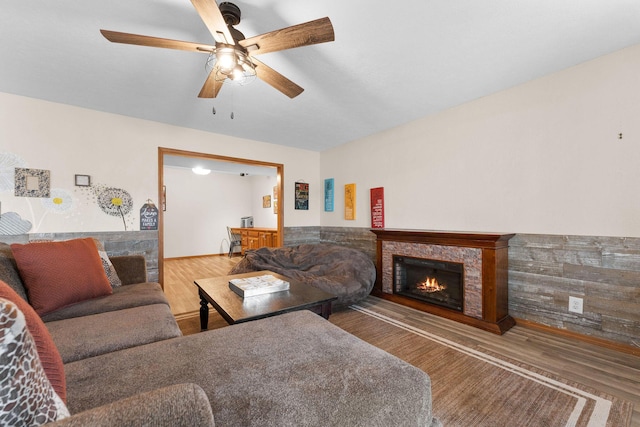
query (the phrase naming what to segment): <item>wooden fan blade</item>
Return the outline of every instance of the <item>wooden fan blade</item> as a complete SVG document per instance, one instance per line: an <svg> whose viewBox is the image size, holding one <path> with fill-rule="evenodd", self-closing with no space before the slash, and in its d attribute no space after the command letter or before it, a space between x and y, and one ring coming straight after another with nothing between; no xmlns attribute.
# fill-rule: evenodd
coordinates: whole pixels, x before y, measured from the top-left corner
<svg viewBox="0 0 640 427"><path fill-rule="evenodd" d="M335 37L333 27L329 18L325 17L320 19L297 25L241 40L238 43L247 49L250 55L255 55L321 43L334 41Z"/></svg>
<svg viewBox="0 0 640 427"><path fill-rule="evenodd" d="M257 77L289 97L290 98L294 98L304 91L304 89L285 77L281 74L254 58L251 59L255 66Z"/></svg>
<svg viewBox="0 0 640 427"><path fill-rule="evenodd" d="M175 40L161 38L113 31L101 29L100 31L105 38L111 42L145 46L153 47L174 49L190 51L203 52L207 53L215 50L215 46Z"/></svg>
<svg viewBox="0 0 640 427"><path fill-rule="evenodd" d="M217 68L214 68L210 73L203 86L198 96L200 98L216 98L223 84L223 81L217 80L216 77Z"/></svg>
<svg viewBox="0 0 640 427"><path fill-rule="evenodd" d="M235 42L219 9L215 0L191 0L192 3L196 10L214 38L217 42L231 45L235 45Z"/></svg>

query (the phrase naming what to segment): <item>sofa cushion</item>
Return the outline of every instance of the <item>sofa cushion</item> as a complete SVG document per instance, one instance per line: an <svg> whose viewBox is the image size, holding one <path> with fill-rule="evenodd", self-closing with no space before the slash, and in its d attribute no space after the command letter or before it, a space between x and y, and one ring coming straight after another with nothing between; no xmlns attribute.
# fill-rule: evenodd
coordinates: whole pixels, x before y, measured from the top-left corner
<svg viewBox="0 0 640 427"><path fill-rule="evenodd" d="M58 420L69 416L67 408L51 386L43 369L32 337L28 329L24 315L13 302L5 299L0 299L0 328L3 332L0 336L0 387L0 425L13 426L35 426Z"/></svg>
<svg viewBox="0 0 640 427"><path fill-rule="evenodd" d="M217 426L276 426L325 425L378 426L401 425L430 426L432 421L430 380L427 374L394 356L359 339L309 311L298 311L281 315L127 349L65 364L69 386L68 403L71 412L75 413L158 388L180 383L195 383L204 389L210 400Z"/></svg>
<svg viewBox="0 0 640 427"><path fill-rule="evenodd" d="M26 320L29 331L35 343L41 364L46 374L49 381L61 399L66 402L66 385L64 368L62 359L56 346L48 330L40 318L30 305L25 301L10 287L5 283L0 280L0 298L3 298L14 303L23 314Z"/></svg>
<svg viewBox="0 0 640 427"><path fill-rule="evenodd" d="M13 253L9 244L0 242L0 279L10 286L20 297L27 301L28 301L27 293L19 274Z"/></svg>
<svg viewBox="0 0 640 427"><path fill-rule="evenodd" d="M70 362L148 343L181 336L181 332L175 319L169 307L165 304L154 304L141 307L137 307L50 322L46 324L65 364Z"/></svg>
<svg viewBox="0 0 640 427"><path fill-rule="evenodd" d="M49 425L46 427L96 427L133 426L159 427L163 426L172 427L216 427L208 398L202 388L194 384L180 384L144 393L87 411L82 412Z"/></svg>
<svg viewBox="0 0 640 427"><path fill-rule="evenodd" d="M22 279L28 294L29 301L39 315L43 315L72 304L89 299L111 294L112 290L102 265L94 240L89 238L55 242L46 242L23 244L12 244L11 247Z"/></svg>
<svg viewBox="0 0 640 427"><path fill-rule="evenodd" d="M64 319L83 316L141 306L156 304L162 304L169 305L168 301L159 284L154 282L145 282L114 288L112 294L106 297L87 300L55 311L41 316L43 321L47 322Z"/></svg>

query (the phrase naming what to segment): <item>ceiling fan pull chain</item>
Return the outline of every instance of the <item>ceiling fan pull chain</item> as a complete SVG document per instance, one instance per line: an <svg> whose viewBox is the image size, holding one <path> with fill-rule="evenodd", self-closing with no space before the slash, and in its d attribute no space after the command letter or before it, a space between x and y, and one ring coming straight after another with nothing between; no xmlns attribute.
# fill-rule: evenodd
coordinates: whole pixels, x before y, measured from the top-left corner
<svg viewBox="0 0 640 427"><path fill-rule="evenodd" d="M212 114L215 115L216 115L216 110L214 105L212 108Z"/></svg>
<svg viewBox="0 0 640 427"><path fill-rule="evenodd" d="M233 121L234 117L234 112L232 111L230 115L230 117Z"/></svg>

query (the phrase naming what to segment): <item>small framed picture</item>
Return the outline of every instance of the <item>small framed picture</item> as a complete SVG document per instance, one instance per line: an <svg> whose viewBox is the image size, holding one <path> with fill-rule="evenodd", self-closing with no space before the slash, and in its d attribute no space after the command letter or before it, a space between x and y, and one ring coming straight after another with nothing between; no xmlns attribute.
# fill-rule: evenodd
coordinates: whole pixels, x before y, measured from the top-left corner
<svg viewBox="0 0 640 427"><path fill-rule="evenodd" d="M20 197L35 197L48 198L50 195L50 171L46 170L23 168L16 168L15 169L14 183L15 189L14 195Z"/></svg>
<svg viewBox="0 0 640 427"><path fill-rule="evenodd" d="M75 185L78 186L82 186L86 187L91 186L91 177L88 175L82 175L76 174L75 177Z"/></svg>

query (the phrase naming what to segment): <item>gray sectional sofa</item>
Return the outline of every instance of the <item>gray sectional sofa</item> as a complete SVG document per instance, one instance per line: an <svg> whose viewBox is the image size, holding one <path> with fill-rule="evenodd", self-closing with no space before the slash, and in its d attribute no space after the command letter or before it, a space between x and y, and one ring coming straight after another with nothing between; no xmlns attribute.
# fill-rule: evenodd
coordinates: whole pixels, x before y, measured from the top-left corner
<svg viewBox="0 0 640 427"><path fill-rule="evenodd" d="M307 311L301 311L182 337L160 285L146 282L145 259L139 255L110 258L123 284L110 295L81 302L42 317L64 362L67 404L71 417L51 424L62 426L132 426L136 425L173 426L313 426L317 425L382 426L436 426L441 424L432 416L430 379L424 372L338 328L319 316ZM0 243L0 278L28 300L10 251Z"/></svg>

